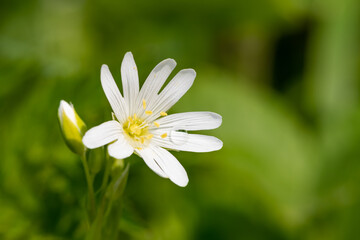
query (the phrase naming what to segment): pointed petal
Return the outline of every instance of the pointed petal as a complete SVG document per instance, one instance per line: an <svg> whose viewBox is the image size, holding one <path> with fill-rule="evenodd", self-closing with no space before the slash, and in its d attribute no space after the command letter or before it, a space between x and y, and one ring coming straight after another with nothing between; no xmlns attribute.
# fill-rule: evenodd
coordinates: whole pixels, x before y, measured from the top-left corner
<svg viewBox="0 0 360 240"><path fill-rule="evenodd" d="M128 114L131 115L134 113L135 105L138 93L139 93L139 81L137 68L132 54L131 52L127 52L124 57L121 67L121 72L123 89L125 101L128 105L129 106L129 110Z"/></svg>
<svg viewBox="0 0 360 240"><path fill-rule="evenodd" d="M165 112L173 106L188 90L192 85L196 76L196 72L192 69L184 69L179 72L170 82L159 95L149 106L148 110L152 110L153 114L147 117L147 121L152 121L160 116L160 112L163 111Z"/></svg>
<svg viewBox="0 0 360 240"><path fill-rule="evenodd" d="M77 122L74 107L66 102L67 101L61 100L60 103L60 105L58 109L58 116L60 120L61 123L63 119L63 113L69 118L74 125L77 125Z"/></svg>
<svg viewBox="0 0 360 240"><path fill-rule="evenodd" d="M156 120L160 125L159 129L163 128L167 128L175 130L189 130L187 131L196 130L206 130L218 128L222 122L222 117L218 114L211 112L187 112L185 113L179 113L166 116L160 119Z"/></svg>
<svg viewBox="0 0 360 240"><path fill-rule="evenodd" d="M128 143L125 139L123 135L120 135L117 141L113 143L108 146L108 152L110 156L115 158L118 159L123 159L128 157L134 152L134 148L130 145Z"/></svg>
<svg viewBox="0 0 360 240"><path fill-rule="evenodd" d="M175 67L176 66L176 62L172 59L165 59L156 66L155 67L149 75L146 80L142 87L138 96L137 102L138 110L137 114L140 116L140 114L144 112L142 105L142 101L145 100L149 106L150 104L151 106L151 100L156 96L170 74Z"/></svg>
<svg viewBox="0 0 360 240"><path fill-rule="evenodd" d="M155 144L157 144L162 147L175 150L193 152L207 152L216 151L221 149L223 145L222 141L215 137L211 136L196 134L190 134L182 132L175 131L169 130L171 131L165 132L168 135L164 138L160 137L164 132L164 130L158 130L156 131L152 131L152 134L154 134L153 140Z"/></svg>
<svg viewBox="0 0 360 240"><path fill-rule="evenodd" d="M125 104L124 99L121 94L111 74L107 65L103 64L101 68L101 83L106 96L118 120L122 122L126 121L126 116L127 108Z"/></svg>
<svg viewBox="0 0 360 240"><path fill-rule="evenodd" d="M107 144L117 139L122 133L122 128L119 122L112 120L92 128L86 132L82 140L84 144L87 148L91 149L106 145Z"/></svg>
<svg viewBox="0 0 360 240"><path fill-rule="evenodd" d="M159 166L154 159L154 155L153 151L149 148L144 148L146 149L139 150L135 150L138 155L142 158L148 167L158 175L164 178L168 178L168 177L164 171Z"/></svg>
<svg viewBox="0 0 360 240"><path fill-rule="evenodd" d="M153 152L155 160L164 171L172 182L173 182L179 186L184 187L188 184L188 177L186 172L182 165L179 162L171 153L164 149L160 147L153 146L151 148Z"/></svg>

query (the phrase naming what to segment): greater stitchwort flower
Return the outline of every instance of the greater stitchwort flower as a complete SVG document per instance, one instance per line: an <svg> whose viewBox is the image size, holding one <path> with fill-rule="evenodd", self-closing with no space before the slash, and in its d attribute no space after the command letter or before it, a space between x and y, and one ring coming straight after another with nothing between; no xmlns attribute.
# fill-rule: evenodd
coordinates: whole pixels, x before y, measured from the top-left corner
<svg viewBox="0 0 360 240"><path fill-rule="evenodd" d="M174 59L167 59L159 63L150 74L140 90L137 68L132 53L126 53L121 66L121 71L123 91L123 96L120 92L106 64L101 67L101 84L114 113L114 119L106 122L87 131L83 138L83 142L87 148L92 149L108 144L108 152L110 156L119 159L127 158L134 152L141 157L150 168L161 177L168 178L179 186L186 186L188 182L187 173L175 157L166 149L195 152L208 152L221 149L223 144L219 139L211 136L187 133L186 131L197 130L215 129L221 125L222 119L220 115L210 112L196 112L180 113L168 115L167 111L183 96L192 85L196 75L194 69L185 69L180 71L159 94L161 88L176 65Z"/></svg>

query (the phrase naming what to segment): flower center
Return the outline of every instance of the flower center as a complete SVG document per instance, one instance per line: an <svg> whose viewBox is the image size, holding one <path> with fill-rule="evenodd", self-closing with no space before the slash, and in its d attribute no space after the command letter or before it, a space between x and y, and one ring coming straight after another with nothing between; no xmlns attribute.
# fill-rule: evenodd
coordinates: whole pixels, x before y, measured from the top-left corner
<svg viewBox="0 0 360 240"><path fill-rule="evenodd" d="M148 144L149 140L153 137L153 135L149 133L148 129L149 125L145 120L140 119L134 114L133 116L129 116L127 120L123 125L123 129L126 136L128 136L128 140L130 140L131 144L138 149L145 144Z"/></svg>

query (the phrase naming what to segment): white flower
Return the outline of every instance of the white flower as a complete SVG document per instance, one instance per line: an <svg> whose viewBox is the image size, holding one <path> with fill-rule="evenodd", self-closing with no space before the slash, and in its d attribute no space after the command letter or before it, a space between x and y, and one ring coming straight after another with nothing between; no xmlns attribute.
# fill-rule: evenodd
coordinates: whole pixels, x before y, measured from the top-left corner
<svg viewBox="0 0 360 240"><path fill-rule="evenodd" d="M131 52L126 53L121 66L122 83L124 96L122 96L106 64L101 67L101 84L117 119L106 122L87 131L83 139L85 146L91 149L109 144L108 151L110 156L120 159L128 157L134 152L141 157L150 168L161 177L168 178L179 186L187 186L188 178L186 171L178 161L167 149L196 152L208 152L221 149L223 144L219 139L210 136L195 134L189 134L183 131L213 129L221 125L222 119L220 115L210 112L192 112L167 115L167 111L186 93L193 83L196 73L193 69L185 69L180 71L167 85L159 94L159 91L177 63L172 59L167 59L159 63L152 71L139 92L139 84L137 68Z"/></svg>

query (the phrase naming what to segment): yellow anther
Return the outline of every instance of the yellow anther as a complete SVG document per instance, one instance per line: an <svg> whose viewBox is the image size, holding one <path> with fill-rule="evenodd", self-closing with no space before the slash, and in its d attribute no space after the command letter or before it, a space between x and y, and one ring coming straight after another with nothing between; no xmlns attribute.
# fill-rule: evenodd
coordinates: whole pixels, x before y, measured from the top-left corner
<svg viewBox="0 0 360 240"><path fill-rule="evenodd" d="M160 125L159 123L155 122L154 121L154 125L157 127L161 126Z"/></svg>
<svg viewBox="0 0 360 240"><path fill-rule="evenodd" d="M134 147L142 146L143 144L146 145L150 142L149 141L153 136L153 135L149 133L148 128L149 128L149 124L141 118L138 117L137 114L134 114L128 117L127 116L127 120L123 125L123 129L126 136L131 142L132 140L132 145L136 145Z"/></svg>
<svg viewBox="0 0 360 240"><path fill-rule="evenodd" d="M160 115L162 116L166 116L169 115L165 112L160 112Z"/></svg>
<svg viewBox="0 0 360 240"><path fill-rule="evenodd" d="M143 107L144 111L146 108L146 103L145 99L142 100Z"/></svg>
<svg viewBox="0 0 360 240"><path fill-rule="evenodd" d="M136 124L130 126L130 130L133 134L138 135L142 134L141 133L141 128Z"/></svg>
<svg viewBox="0 0 360 240"><path fill-rule="evenodd" d="M166 138L167 137L167 133L165 133L161 135L161 138Z"/></svg>
<svg viewBox="0 0 360 240"><path fill-rule="evenodd" d="M149 110L148 110L144 112L146 113L144 114L151 115L153 112Z"/></svg>
<svg viewBox="0 0 360 240"><path fill-rule="evenodd" d="M140 147L135 147L136 149L141 150L143 149Z"/></svg>

